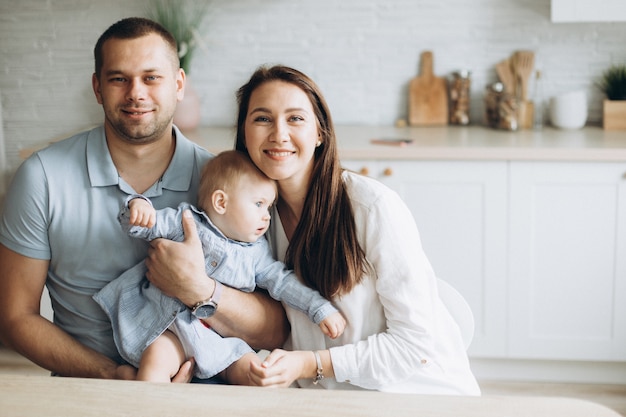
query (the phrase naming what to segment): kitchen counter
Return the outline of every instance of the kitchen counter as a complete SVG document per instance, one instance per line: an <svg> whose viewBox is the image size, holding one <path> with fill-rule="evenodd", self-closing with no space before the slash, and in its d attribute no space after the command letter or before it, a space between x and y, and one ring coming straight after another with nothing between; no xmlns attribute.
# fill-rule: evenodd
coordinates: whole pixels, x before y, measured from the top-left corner
<svg viewBox="0 0 626 417"><path fill-rule="evenodd" d="M613 162L626 162L626 131L606 131L599 127L588 127L578 130L560 130L549 127L537 132L532 130L522 130L514 132L499 130L479 126L461 127L452 126L444 127L410 127L404 128L369 126L342 126L336 126L340 159L389 160L519 160ZM215 153L233 148L235 132L233 128L225 127L203 127L184 133L192 140ZM404 146L370 144L370 139L411 139L414 143ZM24 159L33 152L46 146L51 142L23 149L19 155Z"/></svg>
<svg viewBox="0 0 626 417"><path fill-rule="evenodd" d="M466 127L409 127L405 128L366 126L336 126L340 159L431 160L538 160L569 161L601 161L626 162L626 131L606 131L598 127L589 127L579 130L560 130L552 128L546 128L541 131L524 130L513 132L476 126ZM229 128L213 128L207 127L186 133L188 137L213 152L232 148L234 141L234 130ZM372 144L370 139L390 139L412 139L413 143L405 146Z"/></svg>

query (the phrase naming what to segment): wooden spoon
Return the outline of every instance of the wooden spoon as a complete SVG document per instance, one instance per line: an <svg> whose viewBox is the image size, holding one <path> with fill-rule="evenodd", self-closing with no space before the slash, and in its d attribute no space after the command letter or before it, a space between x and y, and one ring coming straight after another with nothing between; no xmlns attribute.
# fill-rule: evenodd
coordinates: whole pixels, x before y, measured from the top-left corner
<svg viewBox="0 0 626 417"><path fill-rule="evenodd" d="M520 89L518 93L520 97L523 101L527 101L528 95L528 83L531 75L532 75L534 67L534 52L530 51L518 51L513 54L512 61L518 84L519 82Z"/></svg>
<svg viewBox="0 0 626 417"><path fill-rule="evenodd" d="M509 93L515 93L515 83L516 83L513 71L512 70L511 64L509 59L506 59L496 64L496 72L504 88L504 92Z"/></svg>

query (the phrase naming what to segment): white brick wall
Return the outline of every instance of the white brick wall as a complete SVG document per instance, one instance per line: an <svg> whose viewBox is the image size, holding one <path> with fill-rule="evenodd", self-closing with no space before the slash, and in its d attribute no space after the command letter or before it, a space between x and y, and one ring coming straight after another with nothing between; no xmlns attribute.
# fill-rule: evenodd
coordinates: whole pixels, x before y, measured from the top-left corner
<svg viewBox="0 0 626 417"><path fill-rule="evenodd" d="M496 80L494 65L517 49L530 49L536 52L539 67L544 71L546 96L582 88L588 92L591 122L600 122L602 97L593 85L604 69L614 62L626 62L626 23L551 23L549 0L234 0L214 0L212 13L204 22L208 51L197 53L192 65L191 75L200 94L203 106L203 123L209 125L229 125L233 123L235 110L234 93L258 64L279 62L299 68L311 75L322 87L338 124L393 124L397 118L406 116L406 93L409 79L417 74L420 51L433 49L436 75L443 76L464 67L472 71L472 121L479 124L482 119L482 97L485 85ZM92 48L100 33L110 24L121 17L143 14L146 1L0 0L0 88L3 107L7 161L11 170L19 164L18 149L100 122L103 114L92 95L90 79L93 68Z"/></svg>

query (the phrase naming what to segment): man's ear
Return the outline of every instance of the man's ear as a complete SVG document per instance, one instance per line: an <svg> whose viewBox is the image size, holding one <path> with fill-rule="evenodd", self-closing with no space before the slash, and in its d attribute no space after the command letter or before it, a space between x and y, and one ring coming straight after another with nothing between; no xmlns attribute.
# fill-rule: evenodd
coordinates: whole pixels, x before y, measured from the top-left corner
<svg viewBox="0 0 626 417"><path fill-rule="evenodd" d="M226 193L222 190L217 190L213 192L211 201L214 209L218 214L224 214L226 211L228 201L228 197Z"/></svg>
<svg viewBox="0 0 626 417"><path fill-rule="evenodd" d="M99 104L103 104L101 92L101 87L100 82L98 78L94 72L92 75L92 88L97 100L98 105Z"/></svg>
<svg viewBox="0 0 626 417"><path fill-rule="evenodd" d="M179 102L183 100L185 92L186 80L186 75L183 69L179 67L177 74L176 73L177 97L177 101Z"/></svg>

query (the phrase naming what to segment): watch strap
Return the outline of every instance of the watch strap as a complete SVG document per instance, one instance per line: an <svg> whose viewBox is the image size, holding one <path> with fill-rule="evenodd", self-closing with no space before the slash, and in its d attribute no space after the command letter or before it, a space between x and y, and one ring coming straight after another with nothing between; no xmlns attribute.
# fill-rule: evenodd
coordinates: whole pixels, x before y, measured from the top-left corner
<svg viewBox="0 0 626 417"><path fill-rule="evenodd" d="M195 304L191 309L192 314L195 314L197 310L201 307L205 305L213 305L215 310L217 309L221 296L223 284L217 280L214 279L215 285L213 292L209 299L202 300Z"/></svg>

